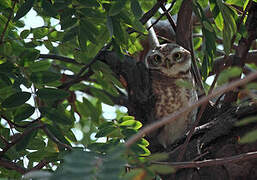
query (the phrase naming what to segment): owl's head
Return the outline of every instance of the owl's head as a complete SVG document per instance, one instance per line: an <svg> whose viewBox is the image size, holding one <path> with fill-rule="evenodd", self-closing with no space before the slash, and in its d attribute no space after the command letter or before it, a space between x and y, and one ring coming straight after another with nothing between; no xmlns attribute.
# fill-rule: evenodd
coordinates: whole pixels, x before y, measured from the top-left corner
<svg viewBox="0 0 257 180"><path fill-rule="evenodd" d="M169 43L168 44L164 44L157 47L148 55L145 61L147 68L151 70L156 71L166 76L173 77L181 73L185 73L189 71L191 66L191 59L190 52L185 49L177 44Z"/></svg>

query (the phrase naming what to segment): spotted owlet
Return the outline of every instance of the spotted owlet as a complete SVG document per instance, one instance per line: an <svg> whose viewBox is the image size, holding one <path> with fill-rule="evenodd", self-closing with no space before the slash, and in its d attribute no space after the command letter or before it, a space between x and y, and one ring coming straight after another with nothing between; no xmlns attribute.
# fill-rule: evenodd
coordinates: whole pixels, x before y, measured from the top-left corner
<svg viewBox="0 0 257 180"><path fill-rule="evenodd" d="M159 119L180 110L180 109L197 101L197 95L195 87L195 83L192 75L190 71L191 63L191 59L190 52L180 46L176 44L169 43L167 44L160 45L150 52L145 61L146 65L149 70L152 81L152 87L156 102L154 110L155 118ZM186 134L195 119L196 115L196 111L195 111L185 114L178 119L166 125L159 130L157 137L159 143L166 147L171 144L176 140ZM178 85L178 81L184 82L186 81L193 85L191 88L187 88L184 86Z"/></svg>

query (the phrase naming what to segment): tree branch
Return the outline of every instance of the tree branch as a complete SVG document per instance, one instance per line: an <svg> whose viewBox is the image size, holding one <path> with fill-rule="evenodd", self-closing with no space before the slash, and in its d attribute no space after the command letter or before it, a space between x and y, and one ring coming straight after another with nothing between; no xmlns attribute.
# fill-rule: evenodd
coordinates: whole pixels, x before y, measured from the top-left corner
<svg viewBox="0 0 257 180"><path fill-rule="evenodd" d="M212 75L216 74L220 72L226 68L226 66L225 65L227 60L228 64L232 64L234 57L235 59L235 54L232 54L227 57L228 58L222 57L218 58L215 60L214 61L213 69L212 72L209 73L209 76ZM250 51L244 59L241 59L245 62L243 63L253 63L257 65L257 50L252 50L254 51Z"/></svg>
<svg viewBox="0 0 257 180"><path fill-rule="evenodd" d="M4 28L0 38L0 46L2 44L4 40L4 36L6 32L11 19L13 15L13 12L10 12L10 14ZM14 0L13 6L12 7L12 11L13 11L17 2L17 0Z"/></svg>
<svg viewBox="0 0 257 180"><path fill-rule="evenodd" d="M128 148L138 140L147 134L171 122L175 120L185 113L190 112L194 109L205 103L209 100L219 95L234 89L235 88L243 85L257 78L257 72L256 72L247 76L243 79L237 80L228 84L227 84L216 90L207 96L200 99L194 104L184 107L184 108L177 112L169 115L143 128L135 135L130 138L125 144L126 147Z"/></svg>
<svg viewBox="0 0 257 180"><path fill-rule="evenodd" d="M77 65L84 65L84 63L80 63L78 62L74 59L58 55L52 54L41 54L40 53L39 58L46 59L51 59L58 60L64 62L71 63Z"/></svg>
<svg viewBox="0 0 257 180"><path fill-rule="evenodd" d="M4 155L4 153L8 151L8 150L22 139L28 134L32 132L45 126L44 124L40 124L38 125L37 125L33 127L27 129L21 134L16 136L12 142L7 144L3 149L4 150L0 151L0 157Z"/></svg>
<svg viewBox="0 0 257 180"><path fill-rule="evenodd" d="M43 126L45 127L42 128L43 130L50 139L54 142L60 146L64 148L67 148L68 150L72 150L72 147L59 141L60 140L56 138L47 128L48 127Z"/></svg>
<svg viewBox="0 0 257 180"><path fill-rule="evenodd" d="M2 158L0 158L0 166L7 169L12 170L14 170L22 174L25 174L26 173L26 169L24 167L20 166L16 163L6 160Z"/></svg>
<svg viewBox="0 0 257 180"><path fill-rule="evenodd" d="M255 159L257 158L257 153L256 151L254 152L250 152L237 155L229 157L225 157L220 159L210 159L201 161L191 162L152 162L152 164L156 164L172 166L172 167L177 169L186 168L198 168L212 166L222 165L230 163L239 162L248 160Z"/></svg>

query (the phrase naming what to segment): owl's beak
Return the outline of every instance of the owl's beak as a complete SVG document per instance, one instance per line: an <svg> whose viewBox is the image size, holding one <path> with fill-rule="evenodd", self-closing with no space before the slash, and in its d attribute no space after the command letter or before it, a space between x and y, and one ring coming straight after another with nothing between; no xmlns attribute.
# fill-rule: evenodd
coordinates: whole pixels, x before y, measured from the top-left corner
<svg viewBox="0 0 257 180"><path fill-rule="evenodd" d="M167 69L170 69L173 64L172 64L168 58L166 59L165 60L165 65Z"/></svg>

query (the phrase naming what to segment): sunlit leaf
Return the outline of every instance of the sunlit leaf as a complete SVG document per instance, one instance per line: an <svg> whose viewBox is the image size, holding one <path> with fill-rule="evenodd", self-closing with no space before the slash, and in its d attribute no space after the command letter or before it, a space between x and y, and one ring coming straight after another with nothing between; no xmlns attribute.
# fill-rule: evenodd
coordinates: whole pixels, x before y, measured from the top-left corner
<svg viewBox="0 0 257 180"><path fill-rule="evenodd" d="M138 129L142 127L142 123L138 121L134 120L125 120L127 121L123 121L120 125L121 126L125 126L130 127L134 129Z"/></svg>

